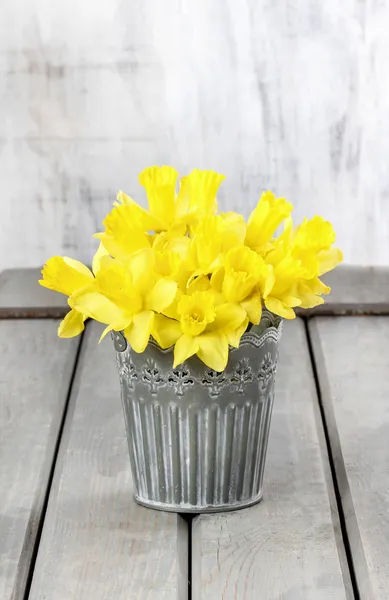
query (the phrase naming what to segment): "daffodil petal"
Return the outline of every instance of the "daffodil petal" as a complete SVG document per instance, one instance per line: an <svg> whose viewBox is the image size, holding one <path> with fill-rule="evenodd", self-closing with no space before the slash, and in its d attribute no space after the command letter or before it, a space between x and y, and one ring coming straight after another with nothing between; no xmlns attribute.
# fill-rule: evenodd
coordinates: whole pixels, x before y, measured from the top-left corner
<svg viewBox="0 0 389 600"><path fill-rule="evenodd" d="M188 177L183 177L179 183L179 190L176 201L176 215L179 220L184 220L188 213L190 208L190 185L188 181Z"/></svg>
<svg viewBox="0 0 389 600"><path fill-rule="evenodd" d="M221 292L224 277L225 273L224 268L220 268L212 273L212 275L210 281L212 288L219 292Z"/></svg>
<svg viewBox="0 0 389 600"><path fill-rule="evenodd" d="M200 335L196 339L200 349L197 352L198 357L209 367L217 372L221 372L226 368L228 360L228 341L226 336L222 334L212 333L208 333Z"/></svg>
<svg viewBox="0 0 389 600"><path fill-rule="evenodd" d="M331 287L328 286L322 282L319 278L315 278L315 279L308 282L309 287L313 293L320 295L323 294L328 295L331 291Z"/></svg>
<svg viewBox="0 0 389 600"><path fill-rule="evenodd" d="M80 334L85 328L84 323L86 317L77 311L72 308L67 314L60 324L58 330L58 336L62 338L71 338L76 336Z"/></svg>
<svg viewBox="0 0 389 600"><path fill-rule="evenodd" d="M324 304L324 299L320 296L315 295L312 293L307 292L304 296L304 297L301 303L301 308L307 309L315 307L319 305Z"/></svg>
<svg viewBox="0 0 389 600"><path fill-rule="evenodd" d="M131 273L134 287L136 287L139 292L146 294L154 283L152 275L154 268L154 255L150 247L147 249L143 249L133 254L129 263L129 269Z"/></svg>
<svg viewBox="0 0 389 600"><path fill-rule="evenodd" d="M265 284L263 290L263 297L268 297L266 296L270 295L272 289L273 289L275 282L275 276L273 266L269 264L268 266L267 264L268 272L268 276L266 279Z"/></svg>
<svg viewBox="0 0 389 600"><path fill-rule="evenodd" d="M113 326L112 325L108 325L104 330L99 339L99 343L105 338L107 334L111 332L113 330Z"/></svg>
<svg viewBox="0 0 389 600"><path fill-rule="evenodd" d="M127 260L136 252L144 248L150 248L150 241L147 234L139 222L137 205L117 204L106 217L103 223L105 227L105 232L96 234L94 237L100 239L109 254L116 258L123 260Z"/></svg>
<svg viewBox="0 0 389 600"><path fill-rule="evenodd" d="M157 312L161 312L171 305L176 296L177 288L177 283L171 279L167 278L162 278L156 282L152 289L146 296L146 300L145 304L146 308Z"/></svg>
<svg viewBox="0 0 389 600"><path fill-rule="evenodd" d="M143 231L155 230L156 231L163 229L163 225L159 219L154 216L148 211L138 205L135 201L122 191L119 191L117 197L117 201L116 205L120 204L124 204L131 207L132 214L136 223L140 229L143 229Z"/></svg>
<svg viewBox="0 0 389 600"><path fill-rule="evenodd" d="M162 311L165 316L170 318L172 319L179 320L179 315L177 310L179 302L182 296L182 292L178 289L175 297L172 303Z"/></svg>
<svg viewBox="0 0 389 600"><path fill-rule="evenodd" d="M240 343L240 341L242 336L245 332L249 323L249 318L247 317L243 322L237 329L232 332L228 333L227 336L228 344L233 347L238 348Z"/></svg>
<svg viewBox="0 0 389 600"><path fill-rule="evenodd" d="M205 276L206 278L206 274L203 269L196 269L191 275L188 280L187 285L188 288L194 284L196 280L201 278Z"/></svg>
<svg viewBox="0 0 389 600"><path fill-rule="evenodd" d="M175 215L175 189L178 173L172 166L152 166L141 172L139 176L139 182L145 188L147 195L150 212L151 214L161 220L164 225L164 229L173 222Z"/></svg>
<svg viewBox="0 0 389 600"><path fill-rule="evenodd" d="M264 191L256 207L249 217L248 221L246 238L245 243L251 248L258 251L264 248L282 221L288 217L293 208L292 204L283 198L275 198L274 194L269 191Z"/></svg>
<svg viewBox="0 0 389 600"><path fill-rule="evenodd" d="M108 325L113 324L115 328L124 329L131 321L131 315L127 313L112 302L102 294L92 288L81 290L73 294L69 299L69 304L85 316Z"/></svg>
<svg viewBox="0 0 389 600"><path fill-rule="evenodd" d="M190 281L188 281L187 288L187 294L191 294L197 291L206 291L210 289L210 283L209 278L205 275L201 274L203 275L196 275L196 277Z"/></svg>
<svg viewBox="0 0 389 600"><path fill-rule="evenodd" d="M297 297L292 294L284 294L281 299L280 297L282 303L292 308L296 307L301 305L301 299Z"/></svg>
<svg viewBox="0 0 389 600"><path fill-rule="evenodd" d="M47 261L42 270L43 279L39 281L40 285L47 288L64 294L69 296L74 292L79 289L89 285L93 279L93 275L87 267L81 263L68 257L54 256Z"/></svg>
<svg viewBox="0 0 389 600"><path fill-rule="evenodd" d="M160 314L156 314L154 317L153 327L151 333L152 336L156 341L162 349L168 348L175 344L178 339L182 334L180 323L177 321Z"/></svg>
<svg viewBox="0 0 389 600"><path fill-rule="evenodd" d="M262 298L260 293L255 293L250 297L246 299L240 303L242 307L246 312L250 322L256 325L260 322L262 314Z"/></svg>
<svg viewBox="0 0 389 600"><path fill-rule="evenodd" d="M173 366L174 368L185 361L196 353L199 349L199 345L196 338L184 334L179 338L175 344L174 351L174 362Z"/></svg>
<svg viewBox="0 0 389 600"><path fill-rule="evenodd" d="M221 182L225 179L225 176L211 170L202 170L194 169L187 177L183 183L183 185L189 185L190 210L202 209L208 214L217 208L216 194Z"/></svg>
<svg viewBox="0 0 389 600"><path fill-rule="evenodd" d="M273 297L267 297L265 300L265 305L268 310L286 319L294 319L296 316L294 310L290 307L286 305L278 299Z"/></svg>
<svg viewBox="0 0 389 600"><path fill-rule="evenodd" d="M73 269L86 277L90 279L93 279L93 275L89 268L79 261L76 260L69 257L64 256L63 259L66 265L67 265Z"/></svg>
<svg viewBox="0 0 389 600"><path fill-rule="evenodd" d="M130 253L125 252L115 240L113 237L104 232L100 232L93 235L94 238L100 240L107 253L107 254L111 255L120 259L127 259Z"/></svg>
<svg viewBox="0 0 389 600"><path fill-rule="evenodd" d="M98 248L93 258L92 263L92 270L95 275L99 272L101 266L102 258L110 255L104 246L104 244L100 241L99 247Z"/></svg>
<svg viewBox="0 0 389 600"><path fill-rule="evenodd" d="M124 334L134 351L141 354L145 349L149 341L153 325L154 317L154 313L151 311L143 311L135 315L134 316L131 325L124 330Z"/></svg>
<svg viewBox="0 0 389 600"><path fill-rule="evenodd" d="M246 318L246 313L244 309L237 304L225 303L215 307L216 316L214 321L208 325L207 331L216 331L220 333L225 334L235 331L242 323Z"/></svg>
<svg viewBox="0 0 389 600"><path fill-rule="evenodd" d="M343 259L343 255L340 249L336 248L329 248L331 249L321 251L317 256L319 263L319 270L318 275L320 276L335 268Z"/></svg>

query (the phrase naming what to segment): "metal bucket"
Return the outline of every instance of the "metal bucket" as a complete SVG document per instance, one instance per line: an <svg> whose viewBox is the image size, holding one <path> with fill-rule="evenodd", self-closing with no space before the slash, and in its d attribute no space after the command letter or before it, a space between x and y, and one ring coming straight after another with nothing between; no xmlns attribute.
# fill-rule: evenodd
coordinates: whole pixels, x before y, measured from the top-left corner
<svg viewBox="0 0 389 600"><path fill-rule="evenodd" d="M112 334L117 355L122 399L136 501L147 507L168 511L197 513L233 510L249 506L260 501L274 394L274 384L282 324L279 318L265 311L261 321L242 337L239 349L230 349L229 361L225 371L218 373L208 368L195 356L173 370L173 349L163 350L152 340L143 354L137 354L130 347L121 333Z"/></svg>

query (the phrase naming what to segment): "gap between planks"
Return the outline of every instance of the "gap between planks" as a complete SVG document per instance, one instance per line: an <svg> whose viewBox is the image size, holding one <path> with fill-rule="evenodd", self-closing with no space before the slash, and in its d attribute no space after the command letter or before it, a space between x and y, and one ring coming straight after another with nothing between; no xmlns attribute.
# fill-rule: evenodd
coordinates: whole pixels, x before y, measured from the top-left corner
<svg viewBox="0 0 389 600"><path fill-rule="evenodd" d="M315 357L311 335L307 319L304 323L308 347L316 390L316 394L318 402L324 435L330 470L333 488L335 495L336 504L339 520L342 539L347 561L352 588L355 600L360 600L360 594L358 588L350 542L348 537L346 523L336 471L334 460L334 452L331 443L329 433L329 426L327 422L326 414L323 405L322 396Z"/></svg>
<svg viewBox="0 0 389 600"><path fill-rule="evenodd" d="M47 486L45 491L42 509L33 546L31 558L27 576L23 600L28 600L38 551L44 523L49 499L58 455L65 423L71 394L84 337L84 332L82 332L78 345L70 378L66 398L55 444L47 482ZM27 535L25 542L29 543L30 541Z"/></svg>
<svg viewBox="0 0 389 600"><path fill-rule="evenodd" d="M64 600L114 597L118 600L130 597L139 600L188 599L188 524L181 516L140 507L132 499L133 490L114 353L108 339L98 345L99 329L96 324L89 324L86 330L67 412L30 592L29 600L37 600L44 597Z"/></svg>
<svg viewBox="0 0 389 600"><path fill-rule="evenodd" d="M388 550L388 526L387 513L389 497L388 492L388 437L389 423L387 407L388 389L388 367L389 321L386 317L345 319L335 317L331 319L316 319L309 325L318 372L325 416L334 457L334 462L347 530L353 557L355 573L361 598L387 600L389 585Z"/></svg>

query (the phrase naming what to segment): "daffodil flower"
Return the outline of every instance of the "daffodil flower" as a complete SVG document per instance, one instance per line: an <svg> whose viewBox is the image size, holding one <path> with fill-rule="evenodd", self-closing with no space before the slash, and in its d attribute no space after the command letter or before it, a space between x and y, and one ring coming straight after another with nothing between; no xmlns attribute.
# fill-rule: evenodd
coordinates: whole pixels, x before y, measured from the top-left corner
<svg viewBox="0 0 389 600"><path fill-rule="evenodd" d="M107 325L102 337L111 330L122 331L136 352L143 352L148 342L153 325L154 317L156 312L161 312L173 302L177 289L177 283L168 278L158 278L153 268L153 256L151 250L143 250L133 256L128 265L108 257L102 264L101 268L90 286L76 291L69 299L70 306L85 316L96 320Z"/></svg>
<svg viewBox="0 0 389 600"><path fill-rule="evenodd" d="M322 295L330 293L330 288L320 281L319 276L336 266L342 259L342 254L339 249L331 247L335 240L335 233L331 224L320 217L315 217L310 220L304 220L302 224L293 230L292 220L289 216L286 222L285 230L273 244L273 249L265 256L265 261L273 266L274 274L274 284L271 290L266 294L264 299L266 307L271 311L287 319L295 318L294 308L298 306L302 308L311 308L324 302Z"/></svg>
<svg viewBox="0 0 389 600"><path fill-rule="evenodd" d="M215 304L215 298L211 290L206 291L197 291L190 295L183 295L179 302L177 310L179 322L161 315L156 317L152 334L162 348L167 348L174 344L174 367L196 354L207 366L217 371L221 371L225 369L228 359L228 345L238 346L240 338L247 326L245 311L240 307L231 303Z"/></svg>
<svg viewBox="0 0 389 600"><path fill-rule="evenodd" d="M40 285L47 288L69 296L78 290L90 285L94 278L93 274L86 266L79 262L68 257L54 256L47 261L42 270L43 279L39 281ZM58 331L58 335L65 338L72 337L80 334L84 329L84 322L86 317L72 308L60 324Z"/></svg>
<svg viewBox="0 0 389 600"><path fill-rule="evenodd" d="M162 275L172 277L183 290L184 290L191 275L190 267L187 260L190 244L190 237L181 235L177 236L170 231L157 234L153 237L152 246L155 257L155 265L156 271Z"/></svg>
<svg viewBox="0 0 389 600"><path fill-rule="evenodd" d="M266 190L262 195L256 207L249 217L247 225L246 245L260 253L264 252L268 249L268 245L275 232L280 225L290 214L293 208L292 204L283 198L276 198L272 192Z"/></svg>
<svg viewBox="0 0 389 600"><path fill-rule="evenodd" d="M43 279L39 281L40 285L47 288L69 296L76 290L89 284L93 278L93 273L84 265L80 262L72 259L68 257L54 256L47 261L43 268L42 273Z"/></svg>
<svg viewBox="0 0 389 600"><path fill-rule="evenodd" d="M104 221L105 231L94 235L100 239L106 249L113 257L125 260L138 250L151 247L153 238L150 232L159 233L169 231L172 235L179 236L185 235L188 225L193 225L200 218L211 214L217 210L216 194L219 186L224 177L216 172L195 170L182 180L177 195L176 190L178 172L170 166L146 168L139 176L140 183L145 188L148 200L149 210L143 209L123 192L119 192L116 203Z"/></svg>
<svg viewBox="0 0 389 600"><path fill-rule="evenodd" d="M245 223L238 218L234 218L233 213L230 213L228 217L219 215L202 219L193 229L191 244L189 250L189 258L192 270L192 278L207 274L212 274L222 265L223 257L230 249L239 247L243 250L243 245L246 233L246 228Z"/></svg>
<svg viewBox="0 0 389 600"><path fill-rule="evenodd" d="M320 276L333 269L342 261L343 257L342 253L337 247L331 247L335 240L335 232L331 223L319 216L315 216L310 220L304 219L303 223L294 230L291 243L293 255L301 259L302 264L314 256L315 263L315 275Z"/></svg>
<svg viewBox="0 0 389 600"><path fill-rule="evenodd" d="M250 322L256 325L261 321L263 298L273 286L274 280L274 276L272 267L266 263L258 254L247 247L235 247L228 251L223 258L222 267L211 276L211 284L214 289L218 290L227 301L233 304L237 304L244 309Z"/></svg>
<svg viewBox="0 0 389 600"><path fill-rule="evenodd" d="M151 167L144 170L139 176L139 181L146 191L150 213L158 222L158 226L153 228L157 231L163 231L182 224L192 224L194 217L198 218L217 213L217 205L216 196L218 188L225 177L211 170L194 170L181 180L178 194L175 193L178 176L177 171L171 167L163 167Z"/></svg>
<svg viewBox="0 0 389 600"><path fill-rule="evenodd" d="M283 243L281 243L265 257L265 262L271 266L273 270L273 285L269 287L264 295L264 303L267 309L272 312L281 316L286 319L292 319L296 317L293 308L301 304L301 300L297 295L296 283L304 277L305 271L301 264L301 260L294 258L291 254L290 249Z"/></svg>
<svg viewBox="0 0 389 600"><path fill-rule="evenodd" d="M139 250L150 248L152 243L152 238L147 233L148 229L141 217L136 203L124 204L117 203L112 210L106 217L103 223L105 230L104 232L95 234L94 237L100 240L103 246L111 256L120 260L126 260Z"/></svg>

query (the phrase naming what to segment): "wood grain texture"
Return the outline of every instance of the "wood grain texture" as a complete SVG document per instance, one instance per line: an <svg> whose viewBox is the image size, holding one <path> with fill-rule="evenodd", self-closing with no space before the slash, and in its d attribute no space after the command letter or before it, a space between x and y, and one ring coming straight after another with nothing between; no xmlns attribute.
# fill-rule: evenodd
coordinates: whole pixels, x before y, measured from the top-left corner
<svg viewBox="0 0 389 600"><path fill-rule="evenodd" d="M187 535L186 524L180 516L153 511L136 505L132 498L132 485L120 396L120 391L113 346L109 338L98 346L101 327L91 324L86 332L64 431L29 600L52 598L56 600L147 600L186 600L188 587L187 574Z"/></svg>
<svg viewBox="0 0 389 600"><path fill-rule="evenodd" d="M389 314L389 268L379 267L341 266L322 277L324 282L331 287L331 293L324 297L326 303L309 310L296 310L301 316L310 317L318 315L371 314L376 315Z"/></svg>
<svg viewBox="0 0 389 600"><path fill-rule="evenodd" d="M71 0L64 2L2 0L0 7L0 110L0 177L4 207L0 228L0 268L34 266L53 254L68 254L89 262L95 244L90 236L98 228L119 188L141 198L136 174L147 165L174 163L183 174L193 167L217 169L229 176L220 197L223 210L240 209L247 215L265 187L291 200L296 206L296 219L319 213L333 221L347 263L386 265L389 252L389 171L385 162L389 152L389 81L387 73L389 3L383 2L312 0L297 2L177 0L143 0L99 2Z"/></svg>
<svg viewBox="0 0 389 600"><path fill-rule="evenodd" d="M32 555L41 518L47 486L64 411L78 344L77 340L59 340L56 335L56 324L52 321L10 321L0 321L0 540L0 599L5 600L23 600Z"/></svg>
<svg viewBox="0 0 389 600"><path fill-rule="evenodd" d="M15 269L5 270L0 276L0 318L42 318L46 317L57 318L62 318L69 310L66 297L62 294L57 293L47 289L39 285L38 281L41 277L40 268L27 268L25 269Z"/></svg>
<svg viewBox="0 0 389 600"><path fill-rule="evenodd" d="M238 512L215 515L204 515L197 518L194 525L192 563L194 600L256 600L260 598L276 600L338 600L352 597L351 585L341 537L316 395L303 323L298 321L286 324L281 345L280 365L277 375L277 387L271 428L265 477L264 500L258 505Z"/></svg>
<svg viewBox="0 0 389 600"><path fill-rule="evenodd" d="M317 365L323 405L333 452L337 477L360 595L363 600L386 600L389 596L389 418L389 352L389 317L317 318L310 323L315 359Z"/></svg>

